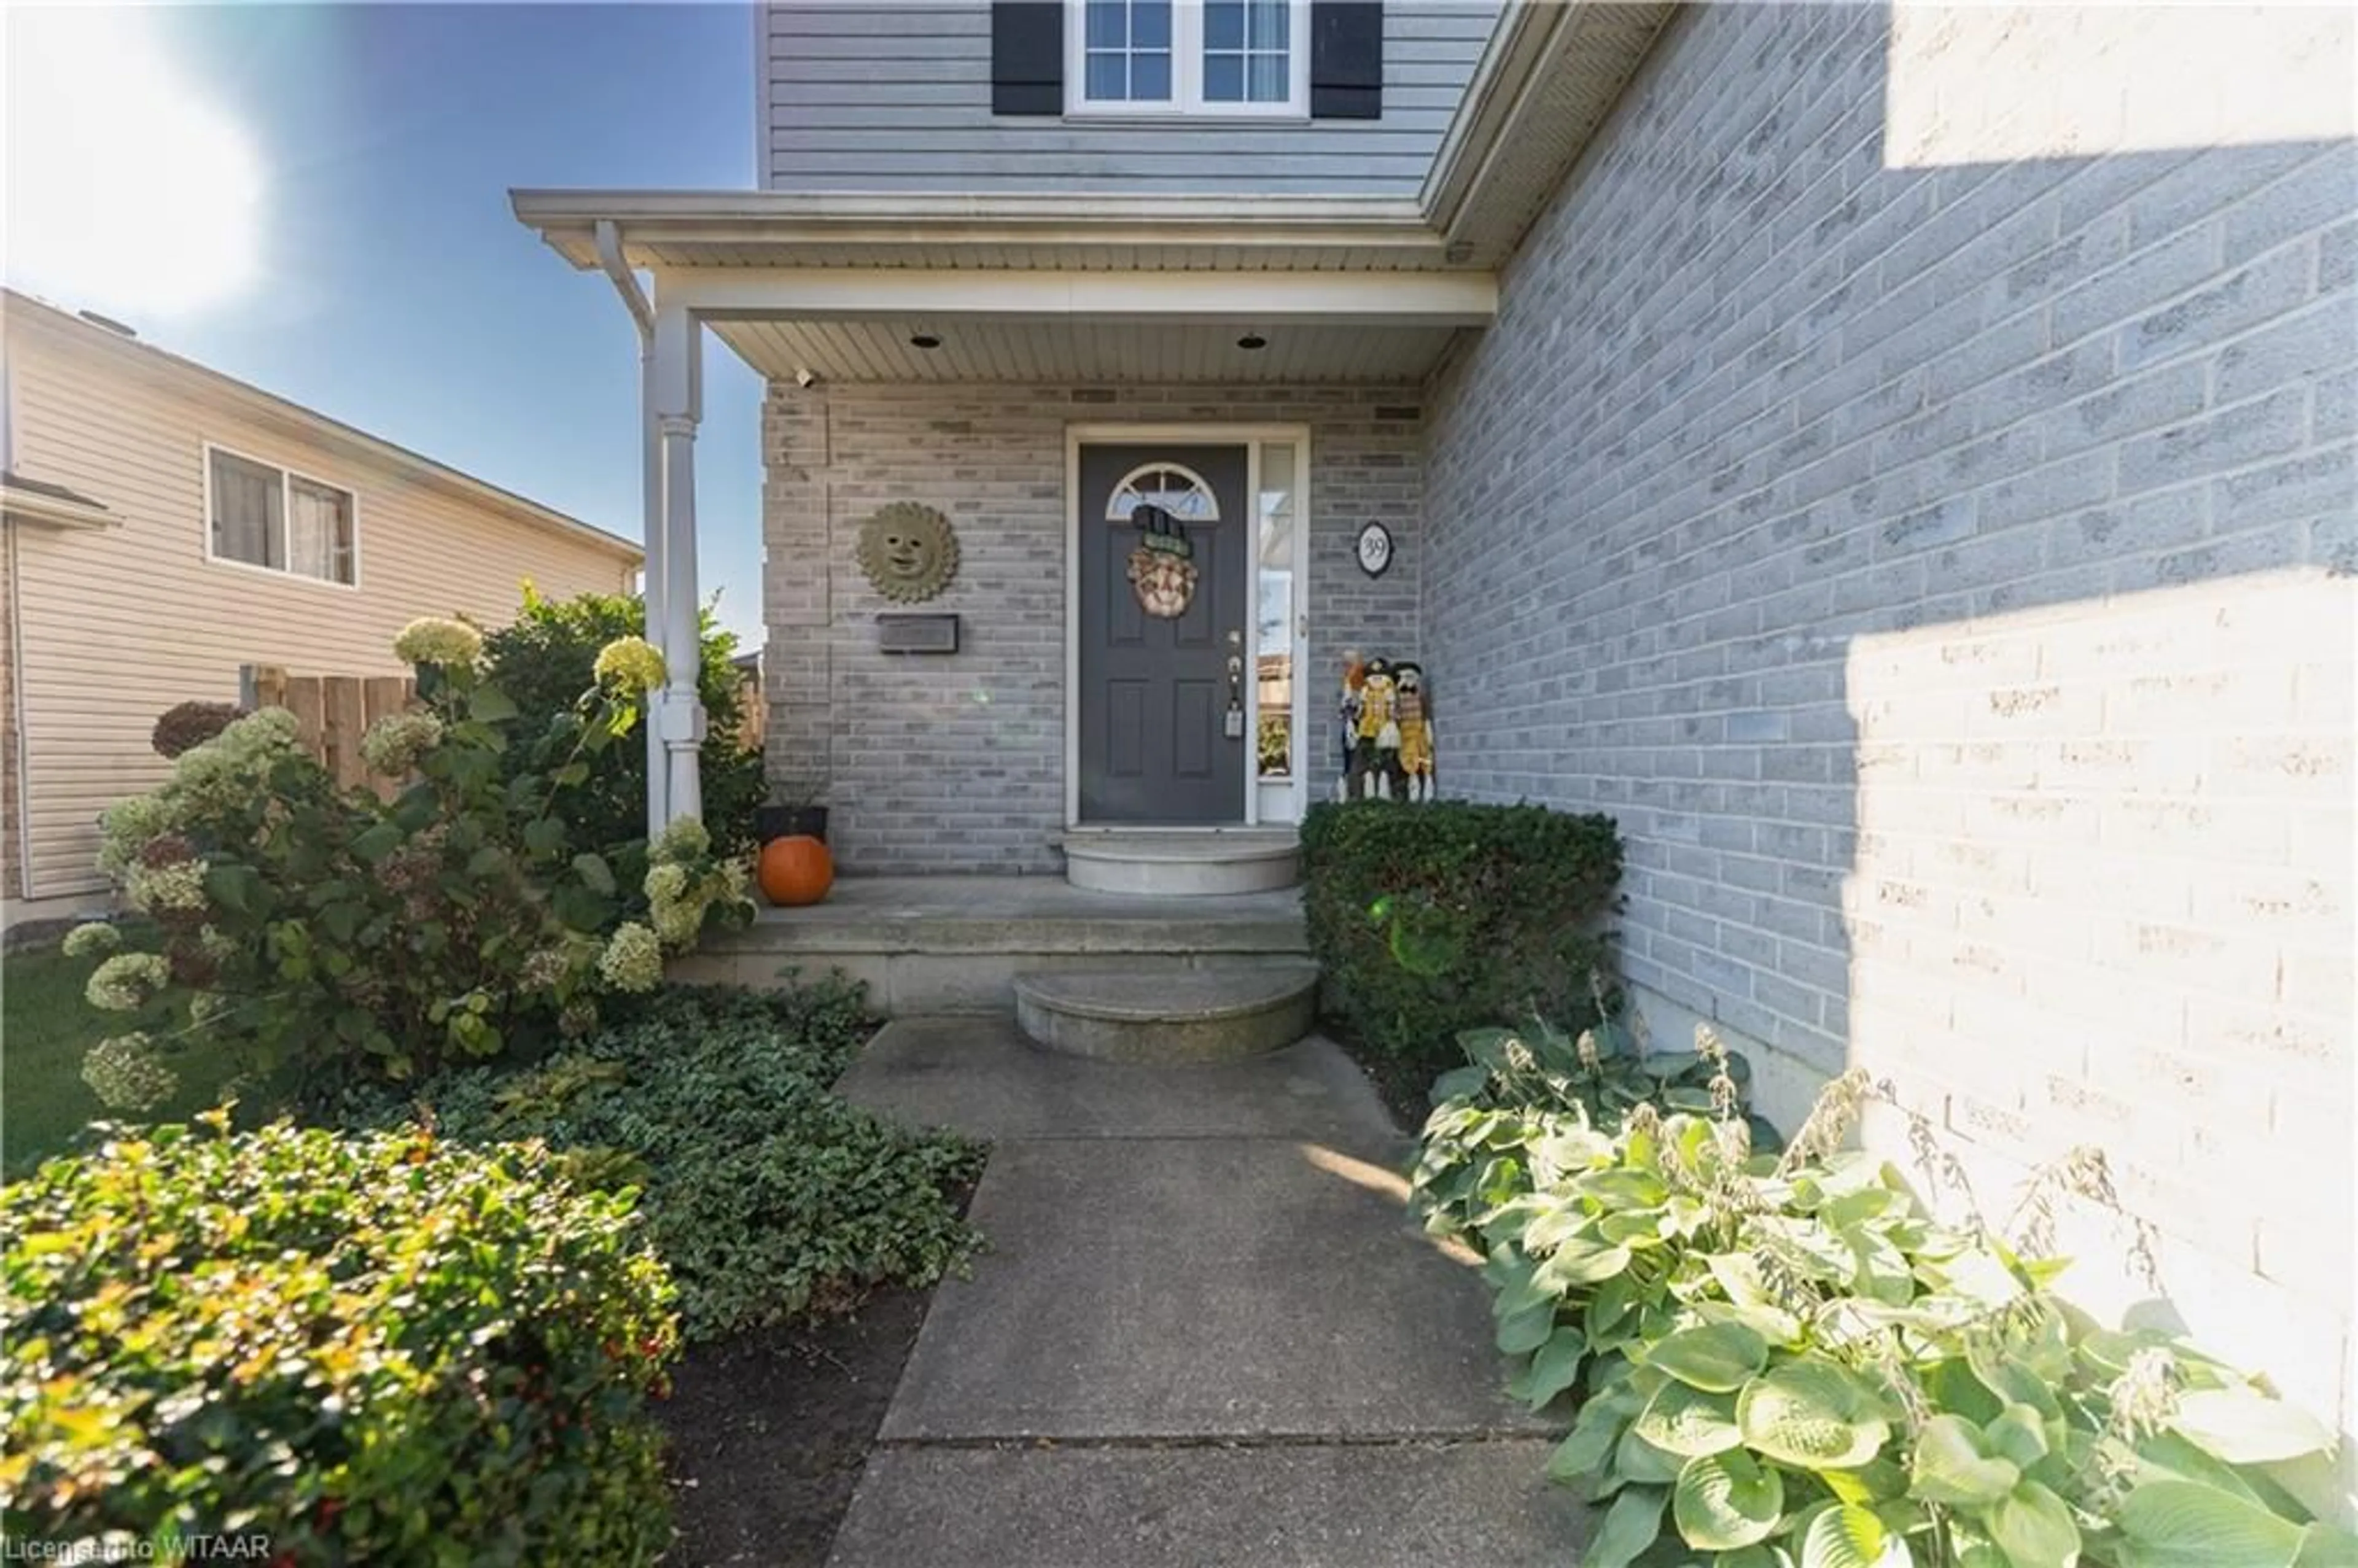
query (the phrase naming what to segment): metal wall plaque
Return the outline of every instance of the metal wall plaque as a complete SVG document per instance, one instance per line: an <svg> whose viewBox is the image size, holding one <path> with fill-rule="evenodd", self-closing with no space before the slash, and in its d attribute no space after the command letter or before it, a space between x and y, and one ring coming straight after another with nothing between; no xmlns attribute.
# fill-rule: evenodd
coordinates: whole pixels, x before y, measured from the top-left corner
<svg viewBox="0 0 2358 1568"><path fill-rule="evenodd" d="M959 616L955 613L914 613L906 614L881 614L876 617L878 647L881 652L894 654L956 654L959 646Z"/></svg>

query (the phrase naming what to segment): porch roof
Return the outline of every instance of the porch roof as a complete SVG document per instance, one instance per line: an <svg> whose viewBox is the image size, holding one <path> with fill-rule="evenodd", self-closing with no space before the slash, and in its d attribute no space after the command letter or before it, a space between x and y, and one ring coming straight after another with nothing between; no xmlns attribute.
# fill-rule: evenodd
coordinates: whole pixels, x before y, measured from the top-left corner
<svg viewBox="0 0 2358 1568"><path fill-rule="evenodd" d="M998 199L665 192L516 192L516 211L576 265L609 265L609 252L651 275L656 301L684 307L752 368L770 377L860 381L1409 382L1428 373L1458 329L1486 325L1496 312L1495 276L1463 262L1403 202L1177 197L1114 200L1079 197Z"/></svg>
<svg viewBox="0 0 2358 1568"><path fill-rule="evenodd" d="M1468 265L1427 222L1418 202L1348 198L1166 195L1126 198L1075 193L1016 196L734 191L519 189L510 193L515 216L578 269L598 268L597 225L614 223L628 264L651 270L808 267L1007 271L1414 271Z"/></svg>

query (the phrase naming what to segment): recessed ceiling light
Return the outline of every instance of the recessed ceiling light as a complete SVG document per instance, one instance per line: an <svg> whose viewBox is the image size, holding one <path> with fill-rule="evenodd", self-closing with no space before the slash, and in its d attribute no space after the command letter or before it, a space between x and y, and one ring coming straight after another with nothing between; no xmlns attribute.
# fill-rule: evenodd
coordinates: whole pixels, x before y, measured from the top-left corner
<svg viewBox="0 0 2358 1568"><path fill-rule="evenodd" d="M1248 333L1237 339L1237 347L1249 351L1260 350L1266 346L1267 341L1264 337L1257 333Z"/></svg>
<svg viewBox="0 0 2358 1568"><path fill-rule="evenodd" d="M914 346L922 350L932 350L939 347L942 341L937 336L928 333L917 333L912 335L908 341Z"/></svg>

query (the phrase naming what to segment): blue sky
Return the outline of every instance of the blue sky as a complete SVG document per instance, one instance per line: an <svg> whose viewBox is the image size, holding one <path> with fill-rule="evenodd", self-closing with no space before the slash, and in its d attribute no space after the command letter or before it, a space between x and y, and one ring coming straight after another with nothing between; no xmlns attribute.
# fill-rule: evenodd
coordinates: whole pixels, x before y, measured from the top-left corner
<svg viewBox="0 0 2358 1568"><path fill-rule="evenodd" d="M640 535L636 333L603 275L575 273L509 215L510 186L745 189L754 183L752 18L741 5L231 5L43 11L9 5L8 282L67 307L96 308L128 321L146 339L622 535ZM698 465L701 589L720 589L723 619L752 642L760 640L759 380L710 339ZM153 246L114 243L110 225L142 222ZM57 135L58 113L83 115L93 134ZM163 222L135 214L177 192L180 206ZM124 90L120 60L142 60L141 89Z"/></svg>

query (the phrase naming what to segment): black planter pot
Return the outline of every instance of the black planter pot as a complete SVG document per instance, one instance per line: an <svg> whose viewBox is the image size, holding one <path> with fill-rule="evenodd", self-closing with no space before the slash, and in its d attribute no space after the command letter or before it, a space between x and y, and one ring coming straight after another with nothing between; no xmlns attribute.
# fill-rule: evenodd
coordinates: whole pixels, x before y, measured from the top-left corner
<svg viewBox="0 0 2358 1568"><path fill-rule="evenodd" d="M826 841L828 811L826 806L763 806L756 809L756 829L758 842L764 845L779 838L807 836Z"/></svg>

